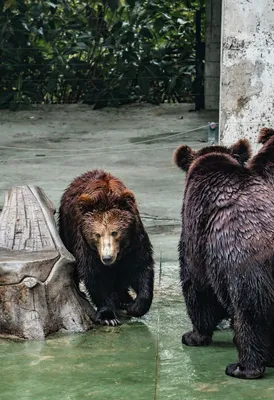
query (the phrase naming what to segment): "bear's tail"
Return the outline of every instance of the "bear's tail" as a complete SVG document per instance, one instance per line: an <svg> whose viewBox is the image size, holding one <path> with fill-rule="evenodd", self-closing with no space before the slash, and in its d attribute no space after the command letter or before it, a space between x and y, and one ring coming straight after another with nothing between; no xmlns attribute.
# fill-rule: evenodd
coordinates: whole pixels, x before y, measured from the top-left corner
<svg viewBox="0 0 274 400"><path fill-rule="evenodd" d="M258 138L258 143L263 144L265 144L270 138L274 136L274 129L268 128L265 127L260 130Z"/></svg>

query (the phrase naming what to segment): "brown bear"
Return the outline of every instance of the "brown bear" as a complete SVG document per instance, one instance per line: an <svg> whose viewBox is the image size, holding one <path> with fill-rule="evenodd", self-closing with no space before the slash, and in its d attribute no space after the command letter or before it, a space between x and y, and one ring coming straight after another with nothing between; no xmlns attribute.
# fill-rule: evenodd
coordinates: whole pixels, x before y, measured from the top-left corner
<svg viewBox="0 0 274 400"><path fill-rule="evenodd" d="M240 140L230 148L219 146L211 146L195 151L187 146L180 146L174 154L175 163L187 173L182 210L182 227L179 245L180 277L187 310L194 329L182 336L182 343L189 346L203 346L211 344L213 332L221 319L229 318L233 320L234 342L238 351L239 362L228 365L225 374L239 378L252 379L262 377L266 366L273 366L274 356L274 262L274 130L264 128L260 133L258 142L264 145L251 160L250 146L247 140Z"/></svg>
<svg viewBox="0 0 274 400"><path fill-rule="evenodd" d="M116 314L117 309L124 309L129 316L140 317L149 311L153 299L154 271L153 249L147 233L142 223L134 195L121 181L103 170L92 170L74 179L61 198L59 213L59 233L64 244L71 253L75 256L77 264L76 273L76 282L84 281L89 296L97 308L97 320L100 324L116 326L120 323ZM129 293L129 289L133 289L137 297L133 300Z"/></svg>

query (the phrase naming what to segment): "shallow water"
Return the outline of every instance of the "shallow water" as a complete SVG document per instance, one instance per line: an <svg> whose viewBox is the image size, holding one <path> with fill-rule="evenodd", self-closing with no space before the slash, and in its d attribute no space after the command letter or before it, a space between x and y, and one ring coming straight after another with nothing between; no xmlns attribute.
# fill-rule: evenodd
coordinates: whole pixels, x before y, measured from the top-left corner
<svg viewBox="0 0 274 400"><path fill-rule="evenodd" d="M169 400L211 400L218 399L223 400L274 399L274 369L268 369L263 379L254 381L245 381L227 377L224 372L227 364L236 360L236 351L232 341L232 333L228 331L216 332L212 346L205 348L195 348L181 347L181 334L189 329L190 325L177 284L177 266L164 265L161 283L156 285L155 301L150 312L144 319L137 321L125 321L121 327L115 328L98 327L85 334L55 335L43 342L15 342L4 340L0 341L1 368L0 373L0 400L78 400L82 399L103 400L109 399L122 400Z"/></svg>

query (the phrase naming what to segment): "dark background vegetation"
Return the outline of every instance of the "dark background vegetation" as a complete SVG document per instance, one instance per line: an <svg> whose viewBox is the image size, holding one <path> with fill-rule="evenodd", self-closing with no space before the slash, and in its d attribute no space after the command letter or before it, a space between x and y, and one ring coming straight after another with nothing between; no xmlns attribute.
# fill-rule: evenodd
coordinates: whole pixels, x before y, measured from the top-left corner
<svg viewBox="0 0 274 400"><path fill-rule="evenodd" d="M69 103L84 102L99 108L107 105L114 106L136 101L145 101L158 104L164 101L181 102L192 101L203 91L204 29L204 9L203 0L103 0L99 1L63 0L0 0L1 9L0 20L0 107L15 110L20 104L47 103Z"/></svg>

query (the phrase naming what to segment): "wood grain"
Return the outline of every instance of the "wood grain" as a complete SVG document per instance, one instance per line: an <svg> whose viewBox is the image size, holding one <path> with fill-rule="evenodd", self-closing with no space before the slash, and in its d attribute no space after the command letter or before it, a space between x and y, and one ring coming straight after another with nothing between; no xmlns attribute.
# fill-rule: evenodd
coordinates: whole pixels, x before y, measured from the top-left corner
<svg viewBox="0 0 274 400"><path fill-rule="evenodd" d="M3 210L0 217L0 335L5 335L28 339L42 339L51 333L63 330L71 332L83 332L92 328L95 313L89 302L81 295L74 282L73 276L75 265L75 259L67 250L59 237L54 217L55 209L53 204L47 197L41 188L34 186L18 186L10 189L6 195Z"/></svg>

